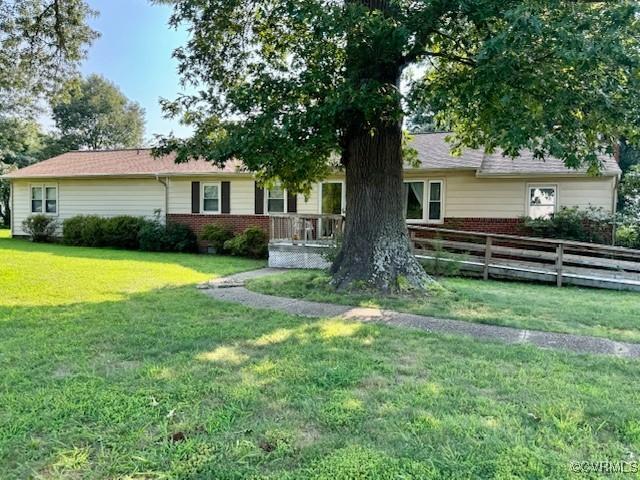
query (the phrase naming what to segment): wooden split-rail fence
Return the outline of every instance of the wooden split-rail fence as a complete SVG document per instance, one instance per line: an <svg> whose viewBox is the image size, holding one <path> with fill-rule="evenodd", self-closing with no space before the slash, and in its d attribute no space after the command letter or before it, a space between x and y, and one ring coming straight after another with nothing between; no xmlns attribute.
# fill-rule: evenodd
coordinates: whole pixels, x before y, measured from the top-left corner
<svg viewBox="0 0 640 480"><path fill-rule="evenodd" d="M454 262L462 273L480 276L485 279L494 278L508 278L522 280L553 282L559 287L566 284L613 289L640 291L640 251L621 247L582 242L454 230L441 228L410 226L409 229L416 257L431 261Z"/></svg>
<svg viewBox="0 0 640 480"><path fill-rule="evenodd" d="M410 225L409 230L415 254L421 260L432 262L454 263L461 274L477 276L483 278L510 279L554 283L558 286L573 285L612 289L640 291L640 250L591 243L456 230L442 228ZM270 216L270 243L275 246L290 245L295 248L306 249L332 245L344 229L344 217L340 215L275 214Z"/></svg>

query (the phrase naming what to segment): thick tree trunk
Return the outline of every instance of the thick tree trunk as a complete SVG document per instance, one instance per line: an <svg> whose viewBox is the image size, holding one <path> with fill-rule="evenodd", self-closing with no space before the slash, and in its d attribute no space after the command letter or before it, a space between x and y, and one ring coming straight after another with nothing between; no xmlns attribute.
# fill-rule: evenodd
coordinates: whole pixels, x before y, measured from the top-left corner
<svg viewBox="0 0 640 480"><path fill-rule="evenodd" d="M383 291L398 291L409 287L422 289L432 281L412 254L403 209L403 182L402 133L400 124L387 124L372 132L362 131L350 136L346 142L346 219L344 236L341 250L332 267L332 272L335 285L340 288L362 283Z"/></svg>

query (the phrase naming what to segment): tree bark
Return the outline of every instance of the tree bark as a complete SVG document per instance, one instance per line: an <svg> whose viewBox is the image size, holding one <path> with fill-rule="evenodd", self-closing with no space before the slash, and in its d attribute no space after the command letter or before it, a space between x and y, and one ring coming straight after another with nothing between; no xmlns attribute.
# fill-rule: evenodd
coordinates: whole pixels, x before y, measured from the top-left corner
<svg viewBox="0 0 640 480"><path fill-rule="evenodd" d="M345 140L346 194L346 219L342 247L332 267L333 280L338 289L362 283L385 292L396 291L412 288L424 289L432 280L413 255L409 241L403 206L403 180L402 131L399 122L381 126L373 131L361 131L351 135Z"/></svg>

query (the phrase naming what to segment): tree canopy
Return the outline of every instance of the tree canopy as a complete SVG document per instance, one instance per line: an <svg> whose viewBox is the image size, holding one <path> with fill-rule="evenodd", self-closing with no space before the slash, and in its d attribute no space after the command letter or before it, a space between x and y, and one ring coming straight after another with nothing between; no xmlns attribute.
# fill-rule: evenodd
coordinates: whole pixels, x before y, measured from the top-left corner
<svg viewBox="0 0 640 480"><path fill-rule="evenodd" d="M640 74L640 8L635 1L601 2L577 2L561 0L405 1L274 0L267 2L211 0L176 0L171 24L186 24L193 34L185 47L175 52L184 82L200 86L199 94L164 102L165 111L196 127L194 137L185 141L173 138L162 138L160 151L178 150L180 160L195 154L220 163L236 155L265 176L279 177L290 187L307 185L324 175L333 153L341 151L344 134L355 122L373 129L378 119L399 118L427 104L436 112L435 127L452 129L452 146L501 148L510 156L527 147L540 156L552 155L563 159L568 166L589 165L594 173L599 166L598 153L610 153L615 139L623 135L635 144L638 140ZM422 63L431 66L402 93L393 77L396 68Z"/></svg>
<svg viewBox="0 0 640 480"><path fill-rule="evenodd" d="M68 149L77 149L84 148L95 149L137 147L142 145L144 130L144 111L138 103L131 101L112 83L99 75L91 75L84 79L74 79L68 82L52 103L53 118L60 135L59 142Z"/></svg>
<svg viewBox="0 0 640 480"><path fill-rule="evenodd" d="M83 0L3 0L0 4L0 115L33 114L43 96L49 96L55 91L62 81L70 76L79 62L85 55L85 48L98 35L85 23L88 17L95 14Z"/></svg>

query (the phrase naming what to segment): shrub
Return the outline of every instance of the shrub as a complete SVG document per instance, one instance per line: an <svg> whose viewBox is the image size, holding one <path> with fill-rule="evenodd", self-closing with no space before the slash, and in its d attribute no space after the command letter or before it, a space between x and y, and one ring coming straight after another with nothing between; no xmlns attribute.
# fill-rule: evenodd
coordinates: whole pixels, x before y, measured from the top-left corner
<svg viewBox="0 0 640 480"><path fill-rule="evenodd" d="M56 219L43 214L38 214L27 217L22 223L23 230L30 236L32 241L37 242L47 242L51 241L55 234L58 224Z"/></svg>
<svg viewBox="0 0 640 480"><path fill-rule="evenodd" d="M85 217L81 215L79 216L75 216L68 219L64 220L63 225L63 241L65 244L77 246L83 245L82 240L82 229L84 225L84 221Z"/></svg>
<svg viewBox="0 0 640 480"><path fill-rule="evenodd" d="M265 231L258 227L248 227L242 234L238 235L232 239L225 242L224 247L227 250L234 256L244 256L252 258L266 258L268 251L268 237Z"/></svg>
<svg viewBox="0 0 640 480"><path fill-rule="evenodd" d="M204 227L201 237L202 239L207 241L216 254L226 253L224 246L227 241L231 240L234 236L233 232L228 228L218 224L211 224Z"/></svg>
<svg viewBox="0 0 640 480"><path fill-rule="evenodd" d="M106 246L106 225L107 221L105 218L94 215L84 216L81 231L81 246L99 247Z"/></svg>
<svg viewBox="0 0 640 480"><path fill-rule="evenodd" d="M138 235L138 241L139 249L145 251L165 251L164 231L165 229L164 225L157 220L148 222L144 225L141 228Z"/></svg>
<svg viewBox="0 0 640 480"><path fill-rule="evenodd" d="M138 237L141 229L145 224L150 222L141 217L125 216L117 216L106 220L104 227L104 237L105 245L119 248L135 250L139 247Z"/></svg>
<svg viewBox="0 0 640 480"><path fill-rule="evenodd" d="M561 207L559 211L548 218L542 218L536 219L526 218L524 223L526 227L530 229L534 235L549 238L599 243L606 243L610 240L613 221L612 216L604 212L601 208L597 209L592 207L582 210L576 207Z"/></svg>
<svg viewBox="0 0 640 480"><path fill-rule="evenodd" d="M178 223L169 223L165 229L165 243L168 251L185 252L196 252L198 248L197 238L193 231L186 225Z"/></svg>
<svg viewBox="0 0 640 480"><path fill-rule="evenodd" d="M640 249L640 232L638 227L633 225L627 224L623 224L617 228L616 233L616 245L622 246L630 248Z"/></svg>
<svg viewBox="0 0 640 480"><path fill-rule="evenodd" d="M146 251L165 251L188 252L193 252L197 251L197 238L191 229L185 225L176 223L170 223L166 226L157 220L146 222L141 228L138 235L139 249Z"/></svg>

